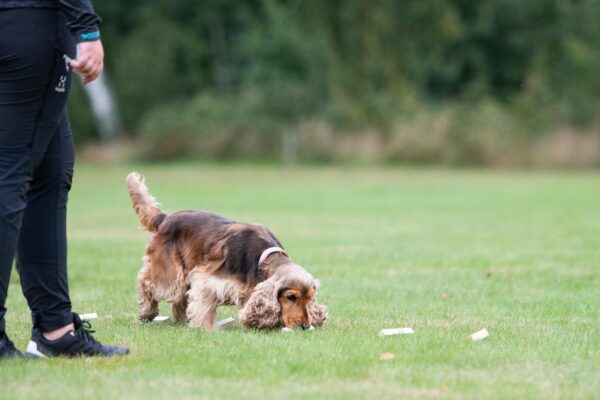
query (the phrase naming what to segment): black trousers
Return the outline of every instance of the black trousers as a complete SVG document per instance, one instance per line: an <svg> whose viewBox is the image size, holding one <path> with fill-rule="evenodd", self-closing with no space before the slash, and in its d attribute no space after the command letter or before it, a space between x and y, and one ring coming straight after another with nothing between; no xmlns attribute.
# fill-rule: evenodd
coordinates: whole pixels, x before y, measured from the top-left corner
<svg viewBox="0 0 600 400"><path fill-rule="evenodd" d="M0 336L5 330L5 305L13 261L16 258L22 289L32 313L33 325L43 331L56 329L73 321L68 288L66 256L66 205L72 178L74 159L73 143L66 108L66 104L71 82L71 74L68 60L75 57L75 44L66 26L65 17L57 9L43 8L19 8L15 9L0 9Z"/></svg>

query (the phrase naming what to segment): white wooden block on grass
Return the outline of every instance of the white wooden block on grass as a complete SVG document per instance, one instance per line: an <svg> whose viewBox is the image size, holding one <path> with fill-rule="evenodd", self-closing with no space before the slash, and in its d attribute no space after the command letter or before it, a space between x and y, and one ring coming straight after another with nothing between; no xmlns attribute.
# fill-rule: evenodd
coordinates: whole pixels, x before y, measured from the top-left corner
<svg viewBox="0 0 600 400"><path fill-rule="evenodd" d="M215 328L218 329L222 329L227 328L233 325L235 321L235 318L231 317L228 317L224 319L215 323Z"/></svg>
<svg viewBox="0 0 600 400"><path fill-rule="evenodd" d="M481 330L477 332L476 332L469 337L474 341L480 341L488 337L489 335L488 331L485 328Z"/></svg>
<svg viewBox="0 0 600 400"><path fill-rule="evenodd" d="M409 334L414 334L414 330L412 328L408 327L402 327L404 328L399 328L383 329L377 334L381 337L396 335Z"/></svg>

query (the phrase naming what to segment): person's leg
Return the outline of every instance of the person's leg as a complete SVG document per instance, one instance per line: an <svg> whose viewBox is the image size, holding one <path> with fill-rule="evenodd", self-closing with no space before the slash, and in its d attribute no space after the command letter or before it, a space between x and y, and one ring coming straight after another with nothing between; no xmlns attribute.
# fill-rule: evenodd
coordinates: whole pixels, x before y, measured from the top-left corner
<svg viewBox="0 0 600 400"><path fill-rule="evenodd" d="M32 177L34 162L32 155L32 142L36 135L37 121L43 109L46 97L51 85L51 79L56 58L56 11L49 9L2 9L0 13L0 337L5 331L5 306L11 270L23 213L26 206L26 196Z"/></svg>
<svg viewBox="0 0 600 400"><path fill-rule="evenodd" d="M68 61L75 56L75 44L66 24L65 16L53 9L53 18L47 21L54 24L54 59L52 65L48 67L52 72L42 108L37 117L36 125L30 147L33 171L32 181L28 192L17 252L17 265L21 278L22 289L31 309L34 328L44 332L73 329L73 317L69 298L66 271L66 210L67 194L70 187L74 156L73 147L66 109L66 105L71 83L71 69Z"/></svg>
<svg viewBox="0 0 600 400"><path fill-rule="evenodd" d="M17 266L21 279L22 288L31 310L35 328L40 329L43 333L59 330L56 337L46 335L50 340L62 336L61 327L65 331L74 330L67 276L66 214L68 193L71 186L74 160L73 142L66 111L59 126L52 138L45 154L35 172L27 197L27 207L24 213L17 250Z"/></svg>
<svg viewBox="0 0 600 400"><path fill-rule="evenodd" d="M0 338L5 334L5 319L6 309L5 304L8 292L8 288L21 220L25 204L25 196L30 180L25 164L26 154L4 153L0 150ZM3 142L0 135L0 147Z"/></svg>
<svg viewBox="0 0 600 400"><path fill-rule="evenodd" d="M27 207L24 214L17 253L17 263L23 290L32 311L33 323L32 336L25 352L31 357L66 356L112 356L128 354L129 350L124 347L103 345L93 338L87 322L81 321L78 315L71 312L67 277L66 230L66 205L72 177L74 156L72 139L65 106L71 83L71 69L69 61L75 57L75 44L68 28L65 16L58 11L56 30L57 52L50 85L37 124L31 147L34 174L27 196Z"/></svg>

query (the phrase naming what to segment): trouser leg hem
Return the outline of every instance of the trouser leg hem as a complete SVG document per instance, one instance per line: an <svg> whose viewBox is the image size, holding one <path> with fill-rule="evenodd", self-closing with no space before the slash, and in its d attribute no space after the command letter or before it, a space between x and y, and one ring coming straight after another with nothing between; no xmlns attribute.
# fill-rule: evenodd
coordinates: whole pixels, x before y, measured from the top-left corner
<svg viewBox="0 0 600 400"><path fill-rule="evenodd" d="M73 323L73 314L70 310L58 313L54 312L50 314L44 313L38 313L33 316L33 327L38 329L43 332L47 332L61 328L69 324Z"/></svg>

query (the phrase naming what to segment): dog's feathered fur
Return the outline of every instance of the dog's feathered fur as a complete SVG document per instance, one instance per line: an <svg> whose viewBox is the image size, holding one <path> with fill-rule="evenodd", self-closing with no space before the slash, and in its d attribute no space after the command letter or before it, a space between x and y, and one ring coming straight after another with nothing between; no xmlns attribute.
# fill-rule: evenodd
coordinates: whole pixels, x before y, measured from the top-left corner
<svg viewBox="0 0 600 400"><path fill-rule="evenodd" d="M316 302L316 292L320 283L298 265L293 263L283 250L271 254L259 265L261 254L268 248L283 247L270 231L262 225L241 223L210 213L201 211L183 211L168 215L161 211L157 202L150 194L141 175L135 172L128 175L127 183L133 206L144 228L154 234L147 245L143 268L138 273L139 315L140 320L152 320L158 313L158 301L172 302L173 316L176 321L187 321L191 326L212 329L215 323L216 309L219 305L235 305L240 308L239 315L241 324L246 327L261 328L321 326L327 317L327 309Z"/></svg>

